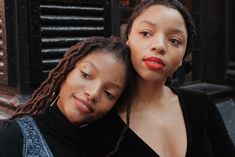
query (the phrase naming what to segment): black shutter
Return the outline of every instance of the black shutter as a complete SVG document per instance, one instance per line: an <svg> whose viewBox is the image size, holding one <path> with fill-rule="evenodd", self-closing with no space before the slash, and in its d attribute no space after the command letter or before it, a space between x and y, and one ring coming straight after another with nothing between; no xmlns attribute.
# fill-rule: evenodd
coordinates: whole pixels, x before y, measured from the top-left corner
<svg viewBox="0 0 235 157"><path fill-rule="evenodd" d="M4 0L0 0L0 84L4 84L6 85L8 81L7 70L7 55L6 57L7 53L6 50L5 33L5 24L4 20L5 22L4 5Z"/></svg>
<svg viewBox="0 0 235 157"><path fill-rule="evenodd" d="M63 56L67 49L74 44L88 37L93 36L110 36L112 27L111 12L111 0L48 0L34 1L32 0L31 5L31 39L32 73L32 79L36 82L40 83L47 76L49 71L56 66L58 62ZM114 6L117 8L119 6Z"/></svg>
<svg viewBox="0 0 235 157"><path fill-rule="evenodd" d="M227 65L226 75L226 79L229 81L233 82L234 85L235 83L234 84L235 80L235 62L229 62L228 67Z"/></svg>

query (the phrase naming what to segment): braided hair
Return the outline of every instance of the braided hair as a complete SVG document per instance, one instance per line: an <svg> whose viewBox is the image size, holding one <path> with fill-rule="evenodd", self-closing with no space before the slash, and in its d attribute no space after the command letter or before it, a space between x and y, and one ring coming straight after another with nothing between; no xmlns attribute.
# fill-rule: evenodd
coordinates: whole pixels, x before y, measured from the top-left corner
<svg viewBox="0 0 235 157"><path fill-rule="evenodd" d="M18 106L15 112L10 119L13 119L17 117L21 117L25 115L36 115L48 108L58 95L62 84L66 79L68 75L73 69L77 61L83 57L84 57L90 53L96 52L96 50L102 50L98 52L107 53L111 53L115 57L116 57L118 61L122 62L126 67L125 72L126 79L125 80L124 90L117 101L115 105L123 104L127 99L132 92L133 81L135 76L134 75L134 71L131 65L130 60L130 51L128 47L122 42L116 38L92 37L84 41L79 42L73 46L68 49L68 50L55 68L51 70L47 79L41 84L39 88L38 87L32 95L30 100L26 102L26 104Z"/></svg>

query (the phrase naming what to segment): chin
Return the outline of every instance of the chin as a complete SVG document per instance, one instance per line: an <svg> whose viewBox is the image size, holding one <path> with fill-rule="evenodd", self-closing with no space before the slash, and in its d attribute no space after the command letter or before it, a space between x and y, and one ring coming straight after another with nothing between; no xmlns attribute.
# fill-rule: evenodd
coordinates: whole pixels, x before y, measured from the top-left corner
<svg viewBox="0 0 235 157"><path fill-rule="evenodd" d="M152 73L145 73L141 75L139 75L140 80L143 80L149 82L154 82L152 83L157 82L158 82L163 78L159 78L161 77L155 75Z"/></svg>

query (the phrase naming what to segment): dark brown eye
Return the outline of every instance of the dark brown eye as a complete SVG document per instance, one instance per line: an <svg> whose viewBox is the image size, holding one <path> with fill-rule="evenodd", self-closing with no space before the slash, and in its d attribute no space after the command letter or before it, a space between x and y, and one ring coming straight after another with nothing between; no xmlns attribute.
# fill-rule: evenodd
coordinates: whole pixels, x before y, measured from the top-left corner
<svg viewBox="0 0 235 157"><path fill-rule="evenodd" d="M114 97L110 92L106 90L107 91L104 91L106 95L109 99L113 99Z"/></svg>
<svg viewBox="0 0 235 157"><path fill-rule="evenodd" d="M89 74L83 71L81 71L81 73L83 77L88 79L89 78Z"/></svg>
<svg viewBox="0 0 235 157"><path fill-rule="evenodd" d="M147 37L151 36L151 33L150 33L146 31L143 31L139 34L141 34L141 36L146 38Z"/></svg>
<svg viewBox="0 0 235 157"><path fill-rule="evenodd" d="M171 39L169 39L172 44L176 46L182 45L181 44L180 40L173 38Z"/></svg>

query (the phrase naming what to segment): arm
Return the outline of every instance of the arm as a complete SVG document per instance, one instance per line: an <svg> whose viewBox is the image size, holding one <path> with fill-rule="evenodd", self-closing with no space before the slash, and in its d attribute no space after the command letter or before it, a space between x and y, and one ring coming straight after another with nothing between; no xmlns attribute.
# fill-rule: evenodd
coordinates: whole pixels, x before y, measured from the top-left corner
<svg viewBox="0 0 235 157"><path fill-rule="evenodd" d="M0 149L1 149L0 153L0 157L17 157L22 156L22 147L23 143L22 142L22 138L20 130L17 123L13 120L14 121L0 121Z"/></svg>
<svg viewBox="0 0 235 157"><path fill-rule="evenodd" d="M227 131L223 120L221 116L214 103L210 102L208 104L208 128L207 128L209 139L210 137L211 142L215 155L216 156L220 157L222 156L231 157L235 157L235 148L229 136Z"/></svg>

